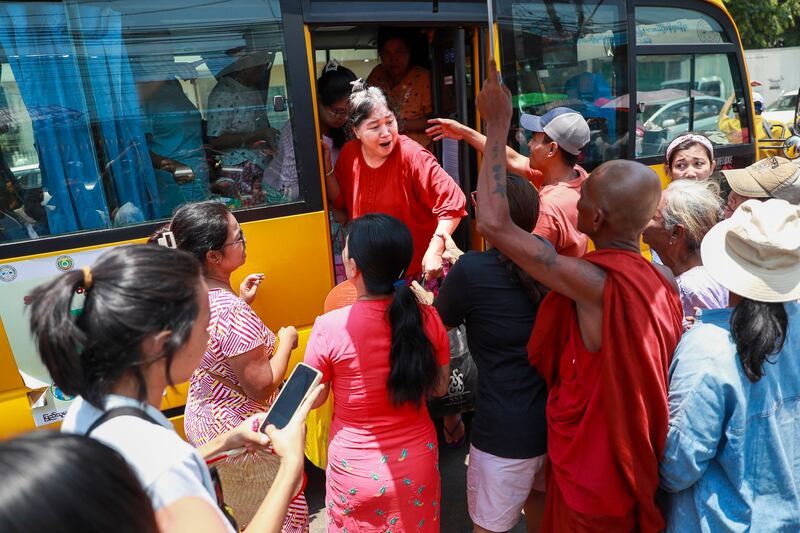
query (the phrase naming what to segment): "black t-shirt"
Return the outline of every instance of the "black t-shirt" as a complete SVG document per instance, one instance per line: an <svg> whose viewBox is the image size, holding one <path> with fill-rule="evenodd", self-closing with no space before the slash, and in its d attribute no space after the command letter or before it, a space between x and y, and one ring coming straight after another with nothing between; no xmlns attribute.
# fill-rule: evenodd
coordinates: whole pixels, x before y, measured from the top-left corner
<svg viewBox="0 0 800 533"><path fill-rule="evenodd" d="M545 411L547 391L545 382L528 361L527 347L538 307L515 277L509 274L506 266L498 261L499 252L494 248L486 252L469 252L461 257L446 277L434 304L446 326L455 327L464 323L470 352L478 368L478 387L475 410L471 433L471 443L480 450L504 458L522 459L534 457L546 453L546 424Z"/></svg>

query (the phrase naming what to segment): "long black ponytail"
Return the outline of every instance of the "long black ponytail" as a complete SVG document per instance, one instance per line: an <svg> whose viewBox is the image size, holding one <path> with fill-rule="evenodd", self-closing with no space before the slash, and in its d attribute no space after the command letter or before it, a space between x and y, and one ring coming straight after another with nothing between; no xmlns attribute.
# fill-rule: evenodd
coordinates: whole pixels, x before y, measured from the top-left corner
<svg viewBox="0 0 800 533"><path fill-rule="evenodd" d="M765 374L764 363L769 362L769 356L779 353L784 344L788 327L788 316L783 303L768 303L742 298L741 302L735 307L730 319L731 335L734 340L745 374L751 382L756 382Z"/></svg>
<svg viewBox="0 0 800 533"><path fill-rule="evenodd" d="M390 370L387 386L391 401L397 406L407 402L419 407L426 397L435 390L438 383L438 367L434 355L432 343L425 333L420 305L410 288L400 281L409 265L413 254L413 241L409 230L400 220L385 214L369 214L353 220L348 227L347 246L348 254L355 262L363 278L367 291L374 296L395 294L388 310L388 318L391 328Z"/></svg>

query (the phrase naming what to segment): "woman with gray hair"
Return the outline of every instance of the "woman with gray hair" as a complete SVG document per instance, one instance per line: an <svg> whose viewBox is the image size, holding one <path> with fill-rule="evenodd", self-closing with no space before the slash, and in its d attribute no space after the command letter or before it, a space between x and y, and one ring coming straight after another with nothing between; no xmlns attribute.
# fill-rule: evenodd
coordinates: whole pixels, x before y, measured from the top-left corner
<svg viewBox="0 0 800 533"><path fill-rule="evenodd" d="M418 143L398 132L397 118L382 90L357 80L349 101L350 116L349 125L354 139L344 145L335 165L326 175L326 189L329 201L335 208L346 211L347 219L352 220L369 213L384 213L398 218L410 229L413 240L413 259L402 277L409 282L424 274L428 280L442 276L442 255L445 241L438 234L452 234L466 213L466 198L456 182L446 173L432 154Z"/></svg>
<svg viewBox="0 0 800 533"><path fill-rule="evenodd" d="M684 310L684 326L688 326L695 315L695 308L708 309L725 308L728 304L728 291L710 277L703 266L700 251L700 245L705 234L722 219L722 208L718 186L712 181L679 180L673 182L663 191L661 200L653 218L643 232L643 239L658 255L675 276Z"/></svg>

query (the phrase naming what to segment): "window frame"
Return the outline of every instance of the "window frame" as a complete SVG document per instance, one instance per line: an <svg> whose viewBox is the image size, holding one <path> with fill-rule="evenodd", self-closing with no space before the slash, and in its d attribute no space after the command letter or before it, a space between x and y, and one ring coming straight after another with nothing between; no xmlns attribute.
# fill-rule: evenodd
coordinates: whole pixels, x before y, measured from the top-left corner
<svg viewBox="0 0 800 533"><path fill-rule="evenodd" d="M287 85L291 88L291 93L286 96L291 105L291 117L295 138L298 131L310 129L316 131L311 82L309 78L307 46L305 39L303 16L298 3L292 0L280 0L281 20L284 42L283 53ZM103 246L125 241L146 238L165 223L165 218L132 226L88 230L58 235L48 235L37 239L0 243L0 261L26 256L94 246ZM297 170L300 189L300 199L292 203L259 206L234 210L237 220L241 223L266 220L320 211L324 209L320 161L317 143L295 142L294 146L297 161L303 161L303 165Z"/></svg>
<svg viewBox="0 0 800 533"><path fill-rule="evenodd" d="M500 26L500 20L508 21L513 20L512 11L515 0L501 0L496 13L498 28L497 37L499 41L500 49L499 65L508 86L517 87L517 71L510 72L504 68L507 64L514 64L518 59L514 50L514 43L503 39L503 32ZM619 27L626 31L627 41L622 47L626 48L627 59L613 62L614 68L622 70L627 69L626 80L628 90L630 94L630 72L631 64L630 60L633 49L630 40L630 18L632 14L630 7L630 0L618 0L613 4L608 5L615 7L618 3ZM519 124L519 111L515 106L513 110L512 121L513 126ZM576 4L578 0L552 0L557 3ZM524 152L526 146L507 143L513 148ZM632 159L626 150L620 152L618 157ZM544 4L546 0L534 0L529 3L539 3ZM630 133L630 118L625 123ZM603 0L595 0L598 6L603 5ZM622 17L627 17L627 22L622 21Z"/></svg>
<svg viewBox="0 0 800 533"><path fill-rule="evenodd" d="M744 60L744 56L738 33L730 17L721 16L725 12L706 1L700 2L685 0L672 2L667 4L662 0L628 0L628 29L630 40L630 52L628 58L628 86L632 103L629 109L634 110L638 107L637 66L638 56L677 55L734 54L741 81L745 84L743 97L748 110L753 109L749 87L749 79ZM731 43L701 43L676 45L668 44L655 44L639 45L636 41L636 22L635 11L637 7L680 8L699 12L717 21L730 39ZM747 113L747 127L750 134L749 142L715 147L716 158L750 156L751 162L755 159L756 145L752 126L753 118L752 113ZM627 148L627 158L648 165L664 164L664 154L640 157L635 155L635 142L629 142ZM635 132L636 124L636 112L629 112L629 132Z"/></svg>

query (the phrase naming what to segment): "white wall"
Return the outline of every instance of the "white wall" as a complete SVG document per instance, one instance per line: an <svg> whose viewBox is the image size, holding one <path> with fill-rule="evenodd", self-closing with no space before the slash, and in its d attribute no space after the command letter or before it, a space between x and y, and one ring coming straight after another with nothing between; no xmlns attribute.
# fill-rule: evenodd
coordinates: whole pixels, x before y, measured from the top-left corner
<svg viewBox="0 0 800 533"><path fill-rule="evenodd" d="M778 98L783 91L790 90L796 91L800 86L800 47L789 47L785 48L763 49L746 50L745 53L750 79L759 81L764 85L752 89L763 95L768 105Z"/></svg>

